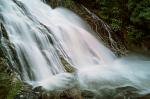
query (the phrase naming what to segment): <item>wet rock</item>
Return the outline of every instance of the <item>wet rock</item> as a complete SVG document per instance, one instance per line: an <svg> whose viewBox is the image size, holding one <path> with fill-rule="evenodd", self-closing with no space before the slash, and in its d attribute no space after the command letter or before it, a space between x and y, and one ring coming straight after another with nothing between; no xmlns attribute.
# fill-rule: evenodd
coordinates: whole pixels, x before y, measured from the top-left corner
<svg viewBox="0 0 150 99"><path fill-rule="evenodd" d="M95 93L89 90L83 90L82 89L81 94L83 98L84 99L93 99L95 97Z"/></svg>
<svg viewBox="0 0 150 99"><path fill-rule="evenodd" d="M23 83L23 87L22 90L25 91L32 91L33 90L31 85L27 84L28 83Z"/></svg>
<svg viewBox="0 0 150 99"><path fill-rule="evenodd" d="M127 87L120 87L115 90L118 92L132 92L130 91L134 92L132 91L137 91L139 90L135 88L130 86L125 86Z"/></svg>
<svg viewBox="0 0 150 99"><path fill-rule="evenodd" d="M33 91L32 86L26 83L23 83L21 91L19 92L18 93L14 98L15 99L38 99L38 95Z"/></svg>
<svg viewBox="0 0 150 99"><path fill-rule="evenodd" d="M76 68L75 68L68 63L67 60L65 60L63 56L60 56L61 61L64 66L65 70L70 73L72 73L76 71Z"/></svg>
<svg viewBox="0 0 150 99"><path fill-rule="evenodd" d="M29 92L23 91L22 92L17 95L16 95L14 99L39 99L37 95L33 92Z"/></svg>
<svg viewBox="0 0 150 99"><path fill-rule="evenodd" d="M26 84L21 92L22 93L20 93L14 98L17 99L83 99L81 95L81 93L79 89L77 88L72 88L68 89L60 90L51 91L45 90L40 86L37 87L33 89L32 86L31 86L27 84Z"/></svg>
<svg viewBox="0 0 150 99"><path fill-rule="evenodd" d="M22 91L19 93L18 94L14 99L150 99L150 94L142 95L138 94L139 90L135 88L130 86L121 87L114 89L104 88L97 91L86 90L82 90L76 87L76 88L65 89L63 90L47 91L45 90L40 86L33 89L32 86L31 86L27 84L26 83Z"/></svg>
<svg viewBox="0 0 150 99"><path fill-rule="evenodd" d="M99 90L97 96L96 94L96 99L113 99L116 94L116 91L114 89L108 88L103 88Z"/></svg>
<svg viewBox="0 0 150 99"><path fill-rule="evenodd" d="M39 99L83 99L81 96L81 94L79 90L77 89L72 88L74 89L69 89L62 91L63 90L51 91L43 91L39 93L38 98Z"/></svg>
<svg viewBox="0 0 150 99"><path fill-rule="evenodd" d="M129 86L125 86L127 87L120 87L116 89L117 95L113 98L116 99L136 99L141 95L138 94L138 90L136 88Z"/></svg>
<svg viewBox="0 0 150 99"><path fill-rule="evenodd" d="M36 87L32 90L35 92L43 92L44 91L42 87L43 86L40 86Z"/></svg>
<svg viewBox="0 0 150 99"><path fill-rule="evenodd" d="M79 89L71 89L63 91L60 95L60 99L84 99L81 97L81 93Z"/></svg>

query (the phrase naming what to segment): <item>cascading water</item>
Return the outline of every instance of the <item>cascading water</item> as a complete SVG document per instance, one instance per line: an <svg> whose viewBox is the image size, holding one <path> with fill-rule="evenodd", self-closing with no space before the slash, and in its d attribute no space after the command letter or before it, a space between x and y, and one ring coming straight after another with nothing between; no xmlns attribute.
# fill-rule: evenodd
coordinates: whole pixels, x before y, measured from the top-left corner
<svg viewBox="0 0 150 99"><path fill-rule="evenodd" d="M0 21L3 25L7 32L10 42L14 45L20 65L19 70L22 73L21 78L25 81L30 83L34 86L42 86L46 89L51 90L58 88L66 87L72 82L74 78L78 77L77 78L81 87L86 88L93 90L99 88L103 88L108 87L115 88L120 86L131 85L139 89L145 90L150 89L150 78L149 80L150 72L150 61L136 60L133 61L125 59L119 59L97 39L93 36L93 32L87 24L75 14L63 8L59 8L53 9L39 0L0 0L0 13L1 17ZM60 57L63 57L72 67L76 69L75 75L70 73L67 73ZM4 37L2 37L1 40L4 45Z"/></svg>

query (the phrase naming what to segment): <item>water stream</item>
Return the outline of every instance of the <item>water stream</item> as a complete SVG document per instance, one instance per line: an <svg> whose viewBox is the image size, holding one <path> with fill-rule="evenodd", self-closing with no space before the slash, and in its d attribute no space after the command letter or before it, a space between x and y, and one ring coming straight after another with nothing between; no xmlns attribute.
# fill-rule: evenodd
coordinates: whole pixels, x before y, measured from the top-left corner
<svg viewBox="0 0 150 99"><path fill-rule="evenodd" d="M42 86L48 90L53 90L57 88L65 88L73 85L73 81L77 80L82 89L83 88L94 90L97 90L101 88L114 88L122 86L133 86L145 92L149 92L150 86L150 71L150 63L149 59L132 59L128 57L126 58L117 58L109 49L104 46L102 42L93 35L94 33L87 23L85 22L78 16L72 12L64 8L59 8L53 9L41 1L39 0L0 0L0 22L4 27L6 29L9 40L14 46L16 52L16 56L19 60L19 67L15 67L21 72L21 76L22 80L34 86ZM63 57L68 63L72 67L77 70L73 73L68 73L64 66L60 57ZM5 44L3 35L0 40ZM9 53L9 49L5 51Z"/></svg>

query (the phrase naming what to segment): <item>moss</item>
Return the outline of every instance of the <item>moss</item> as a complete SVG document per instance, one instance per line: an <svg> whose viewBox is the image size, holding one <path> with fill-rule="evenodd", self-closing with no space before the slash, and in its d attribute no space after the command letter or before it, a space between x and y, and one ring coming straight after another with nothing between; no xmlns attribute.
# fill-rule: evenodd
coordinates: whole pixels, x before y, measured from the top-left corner
<svg viewBox="0 0 150 99"><path fill-rule="evenodd" d="M6 99L14 99L14 98L21 89L22 87L22 82L18 80L16 82L11 84L11 87L8 94Z"/></svg>
<svg viewBox="0 0 150 99"><path fill-rule="evenodd" d="M0 83L1 81L0 86L0 99L14 99L14 95L15 97L20 90L21 90L22 84L21 82L17 80L14 82L13 81L13 77L12 77L6 73L2 72L0 74Z"/></svg>
<svg viewBox="0 0 150 99"><path fill-rule="evenodd" d="M2 73L1 71L0 76L0 83L1 81L0 86L0 99L5 99L6 98L8 93L9 93L10 83L9 75L6 73Z"/></svg>
<svg viewBox="0 0 150 99"><path fill-rule="evenodd" d="M13 99L15 95L16 95L19 90L20 92L21 86L22 86L21 81L17 80L16 76L13 74L9 68L8 64L6 60L7 59L5 59L1 57L0 58L0 99Z"/></svg>

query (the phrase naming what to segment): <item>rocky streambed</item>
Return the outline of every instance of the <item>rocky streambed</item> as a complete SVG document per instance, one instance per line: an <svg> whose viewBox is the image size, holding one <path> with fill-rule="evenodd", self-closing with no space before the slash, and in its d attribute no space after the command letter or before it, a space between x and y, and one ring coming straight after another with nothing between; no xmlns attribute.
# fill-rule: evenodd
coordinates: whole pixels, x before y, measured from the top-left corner
<svg viewBox="0 0 150 99"><path fill-rule="evenodd" d="M43 87L37 87L33 89L31 85L25 84L22 90L16 95L14 99L150 99L150 94L143 94L145 95L139 94L139 92L136 88L129 86L116 88L115 90L104 88L106 89L102 89L98 91L84 90L82 90L78 88L74 88L62 90L48 91L47 91L43 89L41 88Z"/></svg>

